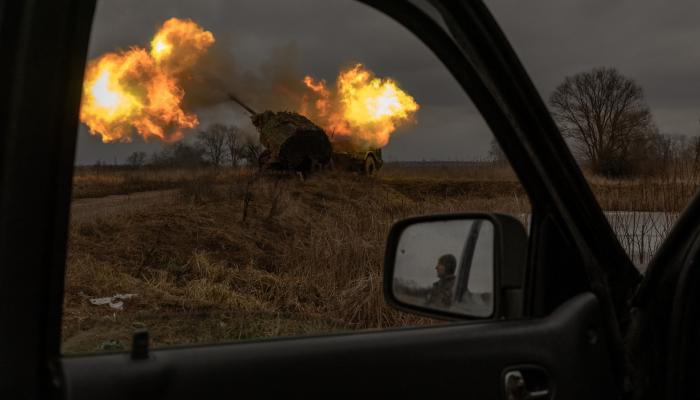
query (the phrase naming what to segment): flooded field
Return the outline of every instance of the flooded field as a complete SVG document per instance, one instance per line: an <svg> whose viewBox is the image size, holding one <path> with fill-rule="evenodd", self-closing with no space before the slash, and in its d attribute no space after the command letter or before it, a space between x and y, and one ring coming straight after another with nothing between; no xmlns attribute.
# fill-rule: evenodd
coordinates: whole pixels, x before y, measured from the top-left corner
<svg viewBox="0 0 700 400"><path fill-rule="evenodd" d="M648 263L671 229L679 216L677 212L619 211L606 211L605 214L620 242L640 272L644 273ZM523 221L529 232L530 222L530 214L524 213L513 215Z"/></svg>
<svg viewBox="0 0 700 400"><path fill-rule="evenodd" d="M622 245L630 256L636 267L644 274L647 264L667 235L680 214L673 212L651 212L617 211L615 212L605 212L606 216Z"/></svg>

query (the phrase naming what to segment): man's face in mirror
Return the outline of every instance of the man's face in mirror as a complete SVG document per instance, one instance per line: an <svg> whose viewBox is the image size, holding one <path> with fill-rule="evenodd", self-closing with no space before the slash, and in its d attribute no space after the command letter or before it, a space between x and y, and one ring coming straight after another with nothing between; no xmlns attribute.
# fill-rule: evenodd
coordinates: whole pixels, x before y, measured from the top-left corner
<svg viewBox="0 0 700 400"><path fill-rule="evenodd" d="M438 278L442 278L446 276L447 275L445 266L438 262L435 268L436 269Z"/></svg>

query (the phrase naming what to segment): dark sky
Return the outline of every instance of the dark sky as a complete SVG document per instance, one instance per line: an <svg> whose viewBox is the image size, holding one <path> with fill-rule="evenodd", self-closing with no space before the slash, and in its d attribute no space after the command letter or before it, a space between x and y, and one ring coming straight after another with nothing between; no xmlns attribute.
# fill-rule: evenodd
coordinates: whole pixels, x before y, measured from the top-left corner
<svg viewBox="0 0 700 400"><path fill-rule="evenodd" d="M406 30L377 11L350 0L254 1L199 0L103 0L98 3L88 57L93 58L106 52L135 45L146 47L158 26L169 17L191 18L216 36L215 53L223 56L232 67L231 76L250 76L249 83L265 90L263 81L280 69L290 76L311 75L332 82L340 69L360 61L379 76L393 78L422 106L417 115L417 122L395 133L384 153L387 160L472 160L486 157L492 135L468 98L432 53ZM487 1L487 3L509 38L542 96L547 98L564 77L599 66L613 67L641 84L658 126L663 133L696 135L699 131L700 73L700 2L688 1L678 2L628 0L544 1ZM162 146L159 142L145 143L137 138L131 143L103 143L80 126L76 164L122 161L133 151L155 152ZM238 124L252 131L246 115L228 102L195 110L203 127L215 122Z"/></svg>

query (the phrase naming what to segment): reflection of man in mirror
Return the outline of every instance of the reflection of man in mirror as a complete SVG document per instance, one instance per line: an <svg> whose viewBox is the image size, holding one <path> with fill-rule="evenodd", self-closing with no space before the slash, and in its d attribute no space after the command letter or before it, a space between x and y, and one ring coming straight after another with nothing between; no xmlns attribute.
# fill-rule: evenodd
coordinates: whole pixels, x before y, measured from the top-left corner
<svg viewBox="0 0 700 400"><path fill-rule="evenodd" d="M451 306L453 299L455 281L456 260L455 256L451 254L445 254L440 257L435 268L439 280L435 282L430 290L427 294L426 305L433 305L447 307Z"/></svg>
<svg viewBox="0 0 700 400"><path fill-rule="evenodd" d="M456 258L451 254L444 254L439 258L435 267L436 272L439 279L429 287L417 288L412 288L402 287L398 290L407 295L425 297L425 305L436 306L446 308L452 305L454 294L454 289L456 278L455 274L456 266Z"/></svg>

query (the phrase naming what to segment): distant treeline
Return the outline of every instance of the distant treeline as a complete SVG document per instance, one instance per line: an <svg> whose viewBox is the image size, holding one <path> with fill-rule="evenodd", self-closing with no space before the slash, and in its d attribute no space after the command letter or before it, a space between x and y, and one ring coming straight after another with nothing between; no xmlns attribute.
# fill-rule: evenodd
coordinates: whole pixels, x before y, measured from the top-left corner
<svg viewBox="0 0 700 400"><path fill-rule="evenodd" d="M226 165L236 167L242 165L257 165L259 156L262 149L261 145L252 139L250 135L234 125L213 124L206 129L198 133L195 141L191 143L183 141L165 145L160 151L154 152L150 155L142 151L137 151L128 156L123 164L118 166L99 161L90 167L96 168L116 167L123 168L138 168L142 167L161 168L181 168L220 167Z"/></svg>

